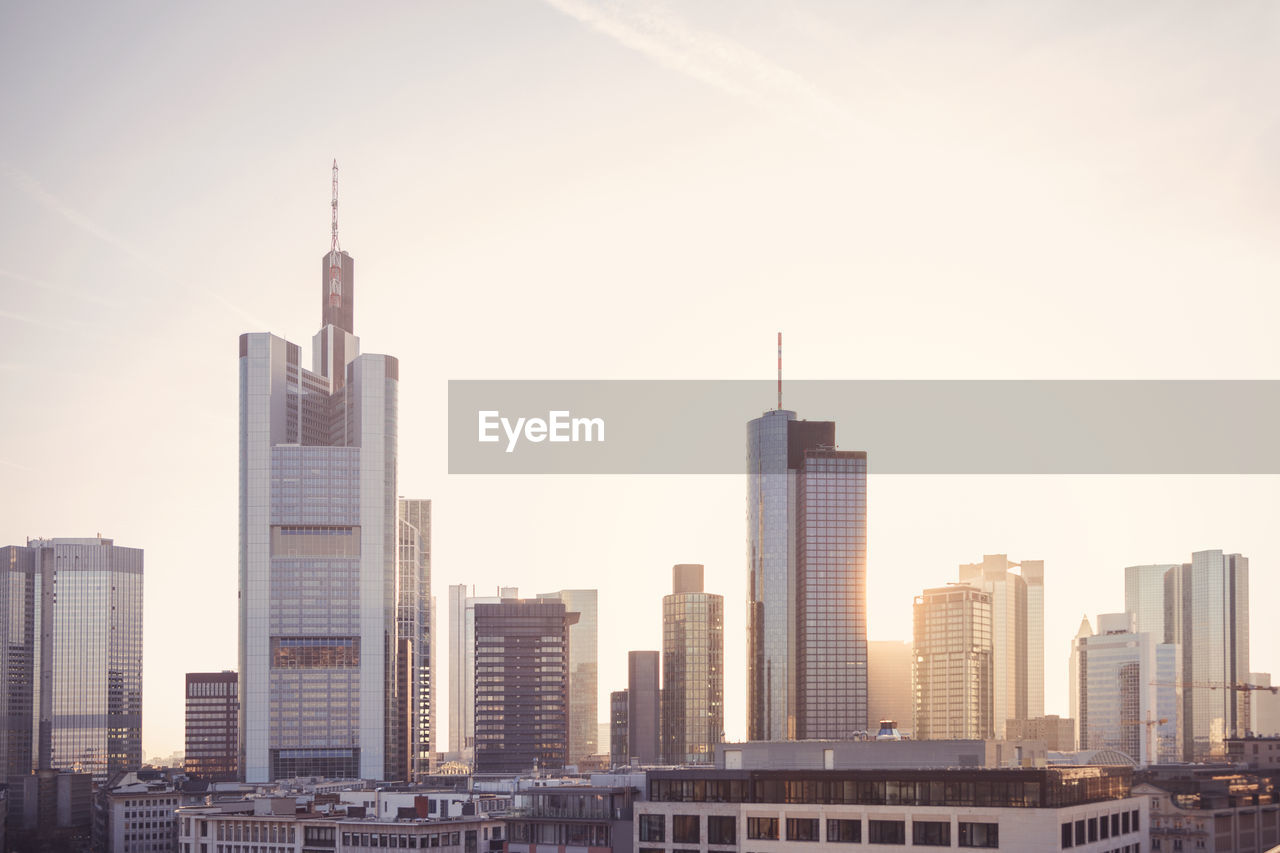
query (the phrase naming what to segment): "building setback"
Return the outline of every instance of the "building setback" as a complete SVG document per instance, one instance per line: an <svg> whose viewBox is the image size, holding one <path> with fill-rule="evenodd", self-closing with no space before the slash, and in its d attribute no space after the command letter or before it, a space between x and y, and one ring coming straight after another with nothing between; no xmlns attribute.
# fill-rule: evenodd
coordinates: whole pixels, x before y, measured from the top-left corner
<svg viewBox="0 0 1280 853"><path fill-rule="evenodd" d="M563 768L567 762L569 721L568 661L570 648L570 626L577 621L578 613L568 612L564 603L558 600L505 599L497 604L475 604L475 773L522 773L537 770Z"/></svg>
<svg viewBox="0 0 1280 853"><path fill-rule="evenodd" d="M993 737L992 696L992 638L991 595L973 587L958 585L926 590L915 598L913 609L914 647L914 738L921 740L946 739L984 739Z"/></svg>
<svg viewBox="0 0 1280 853"><path fill-rule="evenodd" d="M143 550L116 546L111 539L96 538L29 539L26 545L0 548L0 630L3 679L0 683L0 708L4 708L4 722L0 729L0 760L8 776L23 776L37 769L89 774L101 784L113 773L141 766L142 667L143 659Z"/></svg>
<svg viewBox="0 0 1280 853"><path fill-rule="evenodd" d="M322 327L312 340L311 369L303 367L300 346L268 333L247 333L239 339L240 434L239 579L240 766L247 782L258 783L301 775L392 780L403 775L405 737L401 721L414 718L401 685L412 665L398 639L397 486L399 361L388 355L362 354L353 329L354 260L337 246L336 219L331 247L322 259Z"/></svg>
<svg viewBox="0 0 1280 853"><path fill-rule="evenodd" d="M234 671L186 673L186 691L184 771L191 777L208 781L234 781L238 779L238 716L239 712L238 689L238 674Z"/></svg>
<svg viewBox="0 0 1280 853"><path fill-rule="evenodd" d="M662 739L664 762L671 764L709 764L716 744L723 740L724 726L723 643L723 597L703 591L703 566L699 564L681 564L673 567L673 593L663 598Z"/></svg>

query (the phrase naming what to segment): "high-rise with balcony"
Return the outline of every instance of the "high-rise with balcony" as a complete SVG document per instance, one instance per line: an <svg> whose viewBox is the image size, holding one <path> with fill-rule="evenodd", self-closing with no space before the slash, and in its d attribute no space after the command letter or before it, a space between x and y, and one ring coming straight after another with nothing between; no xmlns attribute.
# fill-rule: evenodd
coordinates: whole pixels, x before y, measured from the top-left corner
<svg viewBox="0 0 1280 853"><path fill-rule="evenodd" d="M111 539L95 538L29 539L25 546L0 547L0 705L5 720L0 728L0 766L8 776L25 776L35 770L90 774L100 783L116 772L141 766L143 630L143 550L118 546Z"/></svg>
<svg viewBox="0 0 1280 853"><path fill-rule="evenodd" d="M663 620L661 732L664 761L670 764L706 764L712 762L715 744L722 741L724 730L723 628L724 616L723 596L705 592L703 586L704 567L700 564L680 564L673 567L673 592L663 598Z"/></svg>
<svg viewBox="0 0 1280 853"><path fill-rule="evenodd" d="M398 360L388 355L363 354L353 330L354 260L337 244L335 168L334 230L330 250L322 257L321 328L313 338L310 370L303 366L300 346L269 333L245 333L239 340L240 433L239 578L240 767L246 781L256 783L303 775L392 780L404 776L406 696L401 686L412 667L400 642L397 543Z"/></svg>
<svg viewBox="0 0 1280 853"><path fill-rule="evenodd" d="M913 671L914 709L913 736L919 740L991 738L993 730L992 691L992 595L964 584L926 590L915 598L913 610Z"/></svg>
<svg viewBox="0 0 1280 853"><path fill-rule="evenodd" d="M783 740L795 738L842 738L867 729L866 552L866 453L835 450L835 423L797 420L794 412L779 408L765 413L747 424L748 620L747 677L747 735L749 740Z"/></svg>

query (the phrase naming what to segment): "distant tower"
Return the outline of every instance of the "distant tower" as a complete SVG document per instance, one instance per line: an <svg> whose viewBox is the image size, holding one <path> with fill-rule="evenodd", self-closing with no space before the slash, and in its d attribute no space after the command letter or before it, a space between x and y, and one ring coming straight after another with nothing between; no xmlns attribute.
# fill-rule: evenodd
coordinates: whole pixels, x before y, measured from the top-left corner
<svg viewBox="0 0 1280 853"><path fill-rule="evenodd" d="M868 693L869 721L874 728L883 720L890 720L897 723L897 728L902 734L911 735L913 722L912 673L912 642L888 641L869 641L868 646Z"/></svg>
<svg viewBox="0 0 1280 853"><path fill-rule="evenodd" d="M450 751L463 763L472 765L475 759L475 714L476 692L475 669L475 608L477 604L499 604L505 599L519 599L518 587L499 587L493 596L468 596L466 584L449 586L450 709Z"/></svg>
<svg viewBox="0 0 1280 853"><path fill-rule="evenodd" d="M703 566L699 564L681 564L673 567L673 593L663 598L662 739L664 761L670 764L710 764L714 755L714 745L722 740L724 726L723 639L723 596L703 592Z"/></svg>
<svg viewBox="0 0 1280 853"><path fill-rule="evenodd" d="M536 598L563 601L569 611L579 613L579 619L570 627L569 672L570 731L569 736L569 763L576 765L599 752L597 720L598 668L598 591L593 589L579 589L540 594Z"/></svg>
<svg viewBox="0 0 1280 853"><path fill-rule="evenodd" d="M918 740L991 738L993 730L991 690L992 632L991 594L964 584L925 590L914 602L913 682L915 694L914 737Z"/></svg>
<svg viewBox="0 0 1280 853"><path fill-rule="evenodd" d="M429 774L435 743L432 646L431 547L431 500L399 498L397 534L397 638L401 667L396 682L396 725L389 728L388 758L401 770L395 776L410 780Z"/></svg>
<svg viewBox="0 0 1280 853"><path fill-rule="evenodd" d="M628 657L628 682L627 743L632 761L627 762L649 765L656 764L661 760L660 735L660 670L659 651L630 651Z"/></svg>
<svg viewBox="0 0 1280 853"><path fill-rule="evenodd" d="M209 781L235 781L238 777L238 675L234 670L217 672L186 673L186 702L184 770L191 777Z"/></svg>

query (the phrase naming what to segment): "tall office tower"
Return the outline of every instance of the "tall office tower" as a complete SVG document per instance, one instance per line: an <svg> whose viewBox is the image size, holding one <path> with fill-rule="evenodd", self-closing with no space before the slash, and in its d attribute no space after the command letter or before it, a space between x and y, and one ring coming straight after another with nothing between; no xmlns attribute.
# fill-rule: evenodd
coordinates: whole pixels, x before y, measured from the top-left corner
<svg viewBox="0 0 1280 853"><path fill-rule="evenodd" d="M505 599L498 603L477 603L474 607L475 655L475 773L523 773L536 769L560 769L567 763L569 726L568 663L570 648L570 626L576 622L579 614L568 611L560 600Z"/></svg>
<svg viewBox="0 0 1280 853"><path fill-rule="evenodd" d="M312 369L302 368L300 346L268 333L245 333L239 340L240 411L239 582L240 767L246 781L256 783L302 775L383 780L401 776L399 726L402 698L396 685L407 668L397 638L397 432L398 360L388 355L361 354L353 328L353 259L336 245L336 171L332 246L322 261L322 328L313 338Z"/></svg>
<svg viewBox="0 0 1280 853"><path fill-rule="evenodd" d="M630 651L628 655L627 726L627 744L630 764L656 764L661 760L660 737L661 718L660 714L661 700L659 670L659 651Z"/></svg>
<svg viewBox="0 0 1280 853"><path fill-rule="evenodd" d="M26 775L37 769L89 774L102 783L114 772L141 766L143 550L116 546L111 539L99 538L30 539L25 546L0 547L0 635L3 654L0 708L4 708L0 761L10 776Z"/></svg>
<svg viewBox="0 0 1280 853"><path fill-rule="evenodd" d="M958 581L991 593L993 650L992 675L994 736L1004 739L1007 721L1011 718L1026 719L1043 715L1043 561L1025 561L1020 564L1009 561L1005 554L985 555L981 563L960 565ZM1009 570L1021 567L1021 575Z"/></svg>
<svg viewBox="0 0 1280 853"><path fill-rule="evenodd" d="M712 763L715 744L723 741L724 725L723 631L724 613L723 596L706 593L703 588L703 566L699 564L680 564L673 567L673 592L663 598L663 623L661 733L664 762L671 764L695 764Z"/></svg>
<svg viewBox="0 0 1280 853"><path fill-rule="evenodd" d="M1161 664L1167 665L1177 658L1176 646L1162 644L1150 633L1136 632L1132 613L1098 615L1098 633L1078 640L1080 749L1114 749L1125 753L1141 765L1179 761L1177 694L1160 690L1158 675Z"/></svg>
<svg viewBox="0 0 1280 853"><path fill-rule="evenodd" d="M450 676L450 750L462 763L473 764L475 756L475 613L474 609L477 604L497 604L506 599L519 599L517 587L500 587L495 596L468 596L466 585L450 585L449 590Z"/></svg>
<svg viewBox="0 0 1280 853"><path fill-rule="evenodd" d="M629 764L630 758L628 739L629 717L629 703L628 690L610 692L610 767L617 767Z"/></svg>
<svg viewBox="0 0 1280 853"><path fill-rule="evenodd" d="M190 776L208 781L234 781L238 779L238 673L228 670L220 672L186 673L186 696L184 771Z"/></svg>
<svg viewBox="0 0 1280 853"><path fill-rule="evenodd" d="M1166 641L1181 646L1181 680L1186 686L1182 693L1183 759L1190 761L1221 761L1226 755L1224 737L1243 735L1250 727L1245 717L1246 693L1228 687L1246 680L1249 673L1249 641L1248 558L1238 554L1224 555L1220 549L1192 553L1192 562L1170 569L1165 576Z"/></svg>
<svg viewBox="0 0 1280 853"><path fill-rule="evenodd" d="M1157 642L1166 642L1166 633L1164 599L1164 577L1170 569L1177 568L1172 564L1154 564L1125 567L1125 611L1134 615L1136 632L1153 634Z"/></svg>
<svg viewBox="0 0 1280 853"><path fill-rule="evenodd" d="M389 753L388 764L397 768L396 777L411 780L427 775L430 771L435 735L433 720L434 695L433 691L431 567L431 500L399 498L397 537L397 642L399 646L401 667L396 683L398 714L397 749Z"/></svg>
<svg viewBox="0 0 1280 853"><path fill-rule="evenodd" d="M1091 637L1094 633L1093 628L1086 616L1082 616L1081 623L1072 641L1069 657L1069 713L1073 722L1074 742L1073 750L1077 748L1081 742L1080 721L1080 684L1079 651L1081 647L1080 641L1084 638Z"/></svg>
<svg viewBox="0 0 1280 853"><path fill-rule="evenodd" d="M876 728L881 720L891 720L897 723L897 729L904 735L912 734L913 721L912 672L912 642L890 641L868 641L868 721Z"/></svg>
<svg viewBox="0 0 1280 853"><path fill-rule="evenodd" d="M867 728L865 556L866 542L866 453L835 450L835 423L797 420L793 412L777 408L747 423L748 609L747 696L747 732L749 740L781 740L799 737L841 737Z"/></svg>
<svg viewBox="0 0 1280 853"><path fill-rule="evenodd" d="M600 752L597 738L598 702L598 591L593 589L578 589L539 594L538 599L559 600L564 602L568 611L579 613L579 620L570 628L569 667L569 708L570 712L569 763L575 765Z"/></svg>
<svg viewBox="0 0 1280 853"><path fill-rule="evenodd" d="M926 590L913 601L913 639L914 737L919 740L991 738L993 734L992 699L992 594L969 586L955 585Z"/></svg>

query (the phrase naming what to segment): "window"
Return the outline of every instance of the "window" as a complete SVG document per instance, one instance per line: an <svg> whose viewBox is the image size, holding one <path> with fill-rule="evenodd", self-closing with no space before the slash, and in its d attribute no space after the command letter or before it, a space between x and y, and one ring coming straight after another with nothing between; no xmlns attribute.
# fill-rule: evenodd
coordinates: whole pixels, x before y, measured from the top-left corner
<svg viewBox="0 0 1280 853"><path fill-rule="evenodd" d="M1098 822L1097 818L1089 818L1087 824L1087 834L1089 842L1094 842L1098 840Z"/></svg>
<svg viewBox="0 0 1280 853"><path fill-rule="evenodd" d="M1073 840L1072 825L1069 821L1061 824L1061 849L1068 849L1073 847Z"/></svg>
<svg viewBox="0 0 1280 853"><path fill-rule="evenodd" d="M1111 821L1111 833L1112 837L1120 835L1120 817L1118 813L1110 815Z"/></svg>
<svg viewBox="0 0 1280 853"><path fill-rule="evenodd" d="M708 816L708 843L713 844L724 844L729 845L736 844L736 818L732 816Z"/></svg>
<svg viewBox="0 0 1280 853"><path fill-rule="evenodd" d="M672 840L676 843L700 843L700 817L696 815L672 815Z"/></svg>
<svg viewBox="0 0 1280 853"><path fill-rule="evenodd" d="M786 824L787 841L819 841L819 820L815 818L788 818Z"/></svg>
<svg viewBox="0 0 1280 853"><path fill-rule="evenodd" d="M1129 812L1121 813L1121 832L1126 834L1130 832L1130 816Z"/></svg>
<svg viewBox="0 0 1280 853"><path fill-rule="evenodd" d="M1132 831L1137 832L1140 830L1139 823L1139 811L1135 809L1131 813L1131 821Z"/></svg>
<svg viewBox="0 0 1280 853"><path fill-rule="evenodd" d="M749 839L779 840L779 822L777 818L755 817L747 817L747 835Z"/></svg>
<svg viewBox="0 0 1280 853"><path fill-rule="evenodd" d="M958 826L960 847L981 848L999 848L998 823L982 823L961 821Z"/></svg>
<svg viewBox="0 0 1280 853"><path fill-rule="evenodd" d="M659 814L643 814L639 816L640 823L639 832L640 841L665 842L665 815Z"/></svg>
<svg viewBox="0 0 1280 853"><path fill-rule="evenodd" d="M861 843L861 819L827 819L827 842Z"/></svg>
<svg viewBox="0 0 1280 853"><path fill-rule="evenodd" d="M913 844L919 846L950 846L951 842L950 835L950 821L925 821L913 820Z"/></svg>
<svg viewBox="0 0 1280 853"><path fill-rule="evenodd" d="M883 820L873 820L868 820L868 842L872 843L904 845L906 836L905 829L905 821Z"/></svg>
<svg viewBox="0 0 1280 853"><path fill-rule="evenodd" d="M1085 836L1085 820L1081 819L1075 821L1075 843L1078 845L1082 845L1086 843Z"/></svg>
<svg viewBox="0 0 1280 853"><path fill-rule="evenodd" d="M1110 822L1107 816L1103 815L1099 820L1099 837L1104 840L1109 837L1109 832Z"/></svg>

